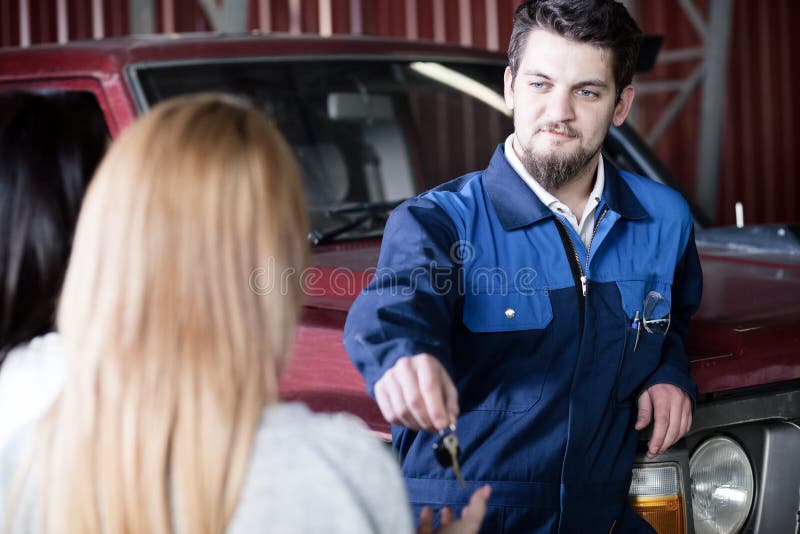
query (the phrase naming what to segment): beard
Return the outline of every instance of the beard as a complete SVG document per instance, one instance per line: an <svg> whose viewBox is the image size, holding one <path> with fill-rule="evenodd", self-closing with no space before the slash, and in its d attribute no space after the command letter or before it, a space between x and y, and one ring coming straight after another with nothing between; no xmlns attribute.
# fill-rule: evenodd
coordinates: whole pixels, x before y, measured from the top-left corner
<svg viewBox="0 0 800 534"><path fill-rule="evenodd" d="M599 151L600 146L593 150L584 147L580 147L571 153L563 154L556 153L538 154L533 151L530 146L526 146L521 144L523 153L520 161L528 172L546 191L553 193L577 177ZM548 125L542 128L555 131L576 137L578 133L567 126L561 125Z"/></svg>

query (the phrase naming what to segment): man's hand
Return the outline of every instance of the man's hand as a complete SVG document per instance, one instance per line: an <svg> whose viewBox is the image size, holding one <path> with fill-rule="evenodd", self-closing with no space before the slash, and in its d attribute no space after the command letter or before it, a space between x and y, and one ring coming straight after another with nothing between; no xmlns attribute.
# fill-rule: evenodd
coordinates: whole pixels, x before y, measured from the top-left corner
<svg viewBox="0 0 800 534"><path fill-rule="evenodd" d="M641 430L651 423L654 415L655 421L646 456L651 459L664 452L689 431L692 419L692 406L690 397L681 389L671 384L655 384L643 392L638 399L638 415L635 430Z"/></svg>
<svg viewBox="0 0 800 534"><path fill-rule="evenodd" d="M462 510L461 519L456 521L452 510L446 506L440 510L440 529L435 532L433 526L434 510L428 506L424 507L420 513L420 525L417 534L432 534L436 532L440 534L478 534L487 509L487 502L491 494L491 489L490 485L484 485L476 490L472 495L467 505Z"/></svg>
<svg viewBox="0 0 800 534"><path fill-rule="evenodd" d="M419 354L414 356L404 357L398 360L375 384L375 394L377 403L385 419L391 423L399 424L414 430L425 430L433 432L443 430L456 420L459 412L457 391L452 380L437 358L428 354Z"/></svg>

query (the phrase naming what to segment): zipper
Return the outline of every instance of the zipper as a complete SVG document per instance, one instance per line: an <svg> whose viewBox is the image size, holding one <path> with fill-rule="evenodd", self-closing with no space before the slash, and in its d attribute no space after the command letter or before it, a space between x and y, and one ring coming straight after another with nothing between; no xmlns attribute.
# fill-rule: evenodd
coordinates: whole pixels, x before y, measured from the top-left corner
<svg viewBox="0 0 800 534"><path fill-rule="evenodd" d="M579 312L578 331L582 341L585 317L585 302L587 291L587 278L584 273L588 272L591 245L598 229L600 223L608 210L607 206L603 206L596 219L589 245L587 248L586 267L584 272L577 250L566 226L558 216L555 216L556 226L569 261L570 266L575 284L579 306ZM579 347L583 342L579 341Z"/></svg>
<svg viewBox="0 0 800 534"><path fill-rule="evenodd" d="M575 261L571 265L576 284L580 281L580 293L582 298L585 298L587 293L587 280L586 273L588 273L590 254L594 238L601 222L608 210L607 206L603 206L596 220L587 250L585 269L581 264L580 259L573 241L565 225L561 219L556 216L556 220L559 227L559 233L565 248L572 252L571 256Z"/></svg>
<svg viewBox="0 0 800 534"><path fill-rule="evenodd" d="M601 222L608 210L608 206L604 205L597 217L587 249L586 264L585 269L582 273L589 273L589 266L590 254L594 238ZM585 275L582 275L581 279L583 296L585 297L587 292L587 280ZM576 257L577 259L577 252Z"/></svg>

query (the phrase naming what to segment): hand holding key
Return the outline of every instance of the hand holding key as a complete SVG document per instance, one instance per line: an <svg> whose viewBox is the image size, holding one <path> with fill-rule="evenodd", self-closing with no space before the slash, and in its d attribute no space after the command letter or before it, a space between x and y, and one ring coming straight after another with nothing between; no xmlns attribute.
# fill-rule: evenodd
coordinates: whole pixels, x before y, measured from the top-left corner
<svg viewBox="0 0 800 534"><path fill-rule="evenodd" d="M448 430L440 432L440 437L434 444L434 450L436 458L440 465L445 468L451 467L454 474L462 487L466 490L467 486L461 472L459 460L460 450L458 438L455 432L456 428L455 424L451 424Z"/></svg>
<svg viewBox="0 0 800 534"><path fill-rule="evenodd" d="M413 430L425 430L433 432L447 428L448 423L458 417L458 393L452 380L437 358L428 354L418 354L401 358L376 382L374 390L377 403L384 417L388 422L405 426Z"/></svg>

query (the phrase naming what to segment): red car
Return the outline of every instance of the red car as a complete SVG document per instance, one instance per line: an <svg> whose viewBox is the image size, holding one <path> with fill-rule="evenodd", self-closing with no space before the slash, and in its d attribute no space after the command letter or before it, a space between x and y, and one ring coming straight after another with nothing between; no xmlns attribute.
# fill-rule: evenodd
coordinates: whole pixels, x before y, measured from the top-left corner
<svg viewBox="0 0 800 534"><path fill-rule="evenodd" d="M485 165L495 146L513 126L501 97L505 56L476 49L369 38L320 38L277 36L228 37L206 35L77 42L67 45L0 50L0 90L81 91L95 99L113 137L137 116L162 99L189 92L220 91L245 95L272 116L293 147L303 171L312 226L313 266L304 273L276 273L268 262L254 269L249 280L253 291L271 291L287 276L304 276L308 297L291 364L281 388L284 398L302 400L318 411L348 411L361 417L380 437L389 440L388 428L341 346L342 329L350 303L374 273L384 222L393 205L443 181ZM702 307L692 323L689 350L694 377L701 391L691 434L653 462L640 455L634 468L630 495L636 509L662 533L796 532L799 524L800 432L800 227L793 224L737 229L697 229L705 280ZM603 153L619 166L674 185L669 173L631 128L612 128Z"/></svg>

